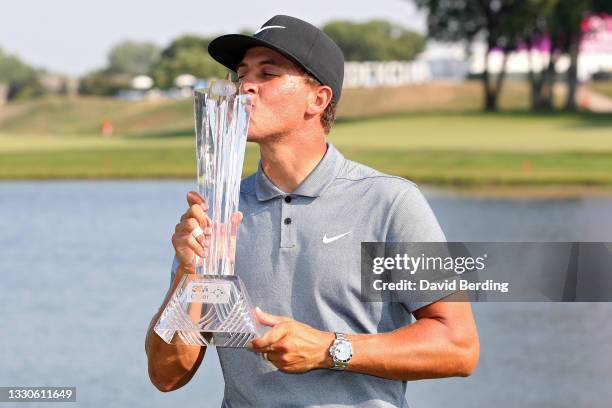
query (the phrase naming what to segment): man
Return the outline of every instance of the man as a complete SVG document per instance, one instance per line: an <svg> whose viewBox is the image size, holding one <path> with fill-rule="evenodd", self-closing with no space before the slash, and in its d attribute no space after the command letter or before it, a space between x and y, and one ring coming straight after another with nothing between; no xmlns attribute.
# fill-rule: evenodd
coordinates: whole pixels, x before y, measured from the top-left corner
<svg viewBox="0 0 612 408"><path fill-rule="evenodd" d="M239 75L242 91L254 97L248 139L260 145L261 159L258 172L241 181L240 209L244 217L238 231L235 271L244 281L254 304L263 309L255 311L260 322L272 329L252 343L252 349L217 349L225 378L224 407L332 406L405 407L406 380L470 375L477 363L480 345L468 302L401 303L397 302L360 302L360 243L367 241L442 241L446 240L427 202L414 184L398 177L389 176L344 158L326 139L341 92L344 60L341 51L324 33L306 22L287 16L276 16L264 24L253 36L231 35L218 37L209 46L210 55ZM166 344L151 331L160 313L153 317L146 341L150 378L158 389L169 392L186 384L198 369L205 352L205 347ZM197 226L210 233L204 200L192 191L187 198L190 207L182 217L172 240L176 253L172 284L161 311L183 274L194 272L196 255L207 256L207 236L193 237ZM410 313L418 319L412 325Z"/></svg>

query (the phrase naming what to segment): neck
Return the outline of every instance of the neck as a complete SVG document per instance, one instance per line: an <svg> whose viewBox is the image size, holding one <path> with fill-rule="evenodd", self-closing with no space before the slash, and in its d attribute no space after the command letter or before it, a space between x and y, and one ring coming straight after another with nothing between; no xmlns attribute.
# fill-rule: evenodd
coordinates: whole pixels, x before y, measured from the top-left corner
<svg viewBox="0 0 612 408"><path fill-rule="evenodd" d="M260 143L261 162L263 171L272 182L276 186L285 193L292 193L312 171L322 159L326 152L327 146L324 137L317 137L310 140L304 140L298 141L285 139L281 141L266 143Z"/></svg>

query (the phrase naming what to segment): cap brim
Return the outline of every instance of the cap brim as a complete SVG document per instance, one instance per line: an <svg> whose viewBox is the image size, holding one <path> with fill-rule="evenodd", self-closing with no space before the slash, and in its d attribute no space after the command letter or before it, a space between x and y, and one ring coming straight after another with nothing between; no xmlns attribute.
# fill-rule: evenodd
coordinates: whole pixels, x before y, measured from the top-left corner
<svg viewBox="0 0 612 408"><path fill-rule="evenodd" d="M229 34L218 37L211 41L208 47L209 54L217 61L226 67L235 72L237 66L242 60L248 49L252 47L259 46L270 48L277 51L293 61L304 70L310 72L310 70L304 66L289 52L276 45L262 39L250 36L239 34Z"/></svg>

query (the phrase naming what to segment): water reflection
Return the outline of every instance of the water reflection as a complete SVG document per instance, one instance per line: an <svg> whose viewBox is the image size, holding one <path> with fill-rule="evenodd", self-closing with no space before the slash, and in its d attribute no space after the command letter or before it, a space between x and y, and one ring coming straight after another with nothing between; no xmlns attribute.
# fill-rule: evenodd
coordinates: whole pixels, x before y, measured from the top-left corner
<svg viewBox="0 0 612 408"><path fill-rule="evenodd" d="M203 365L193 380L181 390L162 395L148 382L143 342L146 328L166 289L172 253L169 237L185 205L184 196L194 183L173 181L79 182L0 182L0 253L2 280L0 295L4 330L0 340L0 384L29 386L42 385L77 385L78 407L102 407L106 405L164 407L171 405L218 407L224 390L216 354L208 352ZM608 369L612 362L610 345L612 304L489 303L473 305L480 332L482 346L481 363L471 378L413 382L408 385L408 400L412 407L452 407L578 406L605 407L612 398L612 375ZM424 190L450 241L612 241L612 200L599 198L533 201L465 198Z"/></svg>

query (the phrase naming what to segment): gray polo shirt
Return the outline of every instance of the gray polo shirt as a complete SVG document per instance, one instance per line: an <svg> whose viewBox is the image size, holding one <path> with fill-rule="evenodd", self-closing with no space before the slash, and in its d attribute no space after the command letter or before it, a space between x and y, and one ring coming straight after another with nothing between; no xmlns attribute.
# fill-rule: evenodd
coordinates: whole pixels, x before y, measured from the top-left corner
<svg viewBox="0 0 612 408"><path fill-rule="evenodd" d="M445 241L445 237L430 207L415 184L403 178L387 175L345 158L331 143L323 159L294 192L287 194L276 187L267 177L259 165L259 171L241 182L240 205L244 218L238 232L235 271L243 280L254 305L269 313L291 317L321 330L348 333L383 333L411 323L411 312L429 303L365 303L360 301L360 268L361 242L391 241L406 242ZM345 406L376 407L406 407L405 393L406 383L361 374L323 369L301 374L285 374L250 350L217 348L225 380L224 407L328 407Z"/></svg>

